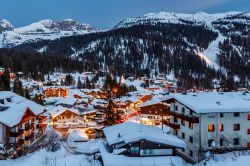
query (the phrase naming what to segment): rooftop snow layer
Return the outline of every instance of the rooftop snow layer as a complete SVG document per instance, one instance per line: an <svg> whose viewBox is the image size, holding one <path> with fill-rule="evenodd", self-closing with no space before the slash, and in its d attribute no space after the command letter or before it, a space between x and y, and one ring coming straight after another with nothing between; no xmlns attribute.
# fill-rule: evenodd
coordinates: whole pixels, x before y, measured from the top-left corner
<svg viewBox="0 0 250 166"><path fill-rule="evenodd" d="M249 93L241 92L225 92L221 93L217 92L198 92L196 93L188 93L184 94L180 93L174 93L161 99L161 101L165 101L170 99L174 99L183 104L197 113L214 113L219 112L217 113L224 112L250 112L250 95Z"/></svg>
<svg viewBox="0 0 250 166"><path fill-rule="evenodd" d="M29 109L36 115L38 115L44 112L46 108L36 103L14 93L9 91L3 91L1 92L0 93L0 99L4 101L4 104L2 104L1 102L0 107L5 108L7 108L2 111L0 111L0 123L2 123L10 127L12 127L19 123L21 120L26 110ZM9 102L8 99L11 99Z"/></svg>
<svg viewBox="0 0 250 166"><path fill-rule="evenodd" d="M186 146L185 142L184 142L178 138L170 134L168 134L164 132L159 128L148 126L145 125L132 122L124 122L126 123L119 124L112 126L104 128L104 133L108 142L110 146L111 145L123 142L128 143L137 141L142 140L146 140L163 144L174 146L181 148L183 148Z"/></svg>

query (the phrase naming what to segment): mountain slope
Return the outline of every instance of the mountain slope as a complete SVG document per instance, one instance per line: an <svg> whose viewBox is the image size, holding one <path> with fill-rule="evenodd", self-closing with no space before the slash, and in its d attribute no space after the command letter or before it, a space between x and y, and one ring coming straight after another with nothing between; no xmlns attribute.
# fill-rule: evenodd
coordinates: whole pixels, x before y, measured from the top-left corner
<svg viewBox="0 0 250 166"><path fill-rule="evenodd" d="M36 42L42 40L54 40L58 38L67 36L80 35L97 31L88 24L83 24L75 21L71 19L66 19L59 22L47 19L48 20L42 20L38 22L22 27L18 28L13 28L10 23L8 26L7 22L6 28L1 28L1 21L0 24L0 36L0 47L11 47L19 45L25 43L29 43Z"/></svg>
<svg viewBox="0 0 250 166"><path fill-rule="evenodd" d="M81 35L62 37L56 40L43 40L34 42L24 43L13 48L21 51L40 52L47 54L54 54L69 57L82 63L84 71L99 70L106 72L111 72L117 75L122 74L140 76L155 76L159 74L174 74L179 81L178 85L190 88L194 86L201 88L210 88L215 80L222 82L231 77L240 78L238 84L243 87L248 86L250 78L250 26L249 22L250 18L250 13L231 12L216 14L208 14L200 12L193 14L184 14L160 12L148 14L141 17L133 18L129 18L121 22L111 30ZM49 24L45 27L56 31L57 28L51 28L52 23L48 20Z"/></svg>
<svg viewBox="0 0 250 166"><path fill-rule="evenodd" d="M3 19L1 20L0 21L0 34L4 31L9 31L13 30L13 25L8 21L4 19Z"/></svg>

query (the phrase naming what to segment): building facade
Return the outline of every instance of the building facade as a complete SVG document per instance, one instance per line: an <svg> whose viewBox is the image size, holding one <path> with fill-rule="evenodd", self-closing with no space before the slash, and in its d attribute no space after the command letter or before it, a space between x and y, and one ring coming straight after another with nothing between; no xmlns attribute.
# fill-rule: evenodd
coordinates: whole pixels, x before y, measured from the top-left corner
<svg viewBox="0 0 250 166"><path fill-rule="evenodd" d="M204 158L204 154L209 151L216 153L218 153L236 150L244 150L250 148L250 101L247 100L250 96L249 94L240 94L240 92L224 93L222 94L215 92L206 93L206 92L195 94L174 94L162 100L170 104L170 114L171 116L169 124L172 133L186 142L187 146L184 150L180 152L191 158L195 162L199 161Z"/></svg>
<svg viewBox="0 0 250 166"><path fill-rule="evenodd" d="M46 98L47 97L67 97L69 93L69 90L67 88L55 87L56 88L52 87L48 87L50 88L45 89L43 92Z"/></svg>

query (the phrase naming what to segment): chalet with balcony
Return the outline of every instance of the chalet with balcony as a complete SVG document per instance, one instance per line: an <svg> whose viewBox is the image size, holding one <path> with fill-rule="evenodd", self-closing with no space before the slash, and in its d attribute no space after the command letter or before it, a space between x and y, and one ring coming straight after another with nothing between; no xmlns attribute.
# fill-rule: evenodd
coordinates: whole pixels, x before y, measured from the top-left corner
<svg viewBox="0 0 250 166"><path fill-rule="evenodd" d="M167 125L171 128L171 133L182 139L182 140L186 142L187 146L181 153L185 155L194 162L197 162L203 159L205 152L210 151L214 153L219 153L237 150L246 150L250 148L250 94L247 92L198 92L194 93L176 93L172 94L160 100L166 103L170 104L170 114L171 116L170 121Z"/></svg>
<svg viewBox="0 0 250 166"><path fill-rule="evenodd" d="M28 149L40 139L43 135L46 128L46 124L45 122L47 118L44 114L47 111L44 107L32 101L26 99L12 92L6 91L2 91L0 94L0 144L7 147L16 149L16 155L20 155ZM13 155L8 157L14 157ZM1 155L6 155L5 153Z"/></svg>
<svg viewBox="0 0 250 166"><path fill-rule="evenodd" d="M61 106L57 106L50 110L50 114L52 121L52 122L54 125L68 123L78 123L80 118L80 113L77 109L73 108L69 108Z"/></svg>
<svg viewBox="0 0 250 166"><path fill-rule="evenodd" d="M140 107L141 118L141 122L142 124L154 126L162 124L162 122L166 124L167 123L169 122L170 114L170 109L169 104L161 102L159 98L157 97L153 97L152 99L143 103L138 106L139 109Z"/></svg>
<svg viewBox="0 0 250 166"><path fill-rule="evenodd" d="M51 97L67 97L69 93L69 89L68 88L56 87L50 87L46 88L43 92L43 94L46 95L44 96L48 98Z"/></svg>

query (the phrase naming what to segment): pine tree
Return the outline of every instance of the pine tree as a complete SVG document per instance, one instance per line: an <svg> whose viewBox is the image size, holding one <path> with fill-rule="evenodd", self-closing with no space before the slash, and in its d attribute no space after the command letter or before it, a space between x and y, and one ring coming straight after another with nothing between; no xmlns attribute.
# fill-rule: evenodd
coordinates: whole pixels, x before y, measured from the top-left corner
<svg viewBox="0 0 250 166"><path fill-rule="evenodd" d="M24 96L23 85L22 87L22 83L19 79L18 83L18 87L17 92L19 93L16 93L22 96Z"/></svg>
<svg viewBox="0 0 250 166"><path fill-rule="evenodd" d="M80 89L83 87L80 77L78 77L77 88Z"/></svg>
<svg viewBox="0 0 250 166"><path fill-rule="evenodd" d="M117 87L117 81L112 78L111 75L108 74L106 77L104 85L104 89L105 89L111 88L112 90L116 85Z"/></svg>
<svg viewBox="0 0 250 166"><path fill-rule="evenodd" d="M44 105L42 98L40 97L36 94L35 97L35 99L34 99L36 103L41 104L39 105Z"/></svg>
<svg viewBox="0 0 250 166"><path fill-rule="evenodd" d="M25 93L25 98L29 100L31 99L29 92L27 87L26 86Z"/></svg>
<svg viewBox="0 0 250 166"><path fill-rule="evenodd" d="M10 74L9 70L5 70L0 79L0 90L3 91L10 91L11 90L10 83Z"/></svg>
<svg viewBox="0 0 250 166"><path fill-rule="evenodd" d="M65 78L65 85L68 86L73 84L73 77L69 74L67 74Z"/></svg>
<svg viewBox="0 0 250 166"><path fill-rule="evenodd" d="M88 89L92 89L91 82L90 82L88 77L86 77L86 88Z"/></svg>
<svg viewBox="0 0 250 166"><path fill-rule="evenodd" d="M109 96L108 99L108 103L106 108L103 112L105 117L104 116L104 120L101 123L105 126L111 126L116 124L119 123L119 122L122 118L122 116L124 112L123 112L119 110L115 109L115 104L113 103L112 96L112 92L108 87L107 92Z"/></svg>

